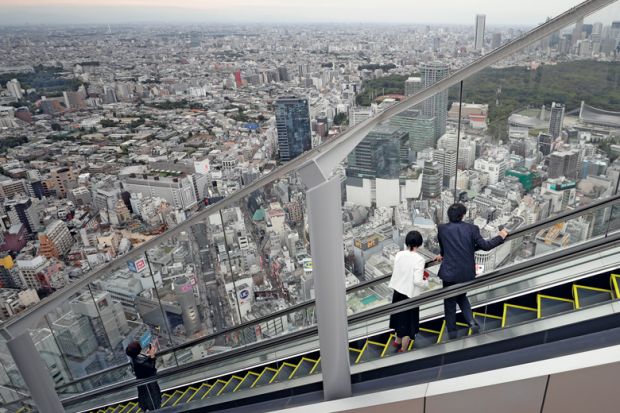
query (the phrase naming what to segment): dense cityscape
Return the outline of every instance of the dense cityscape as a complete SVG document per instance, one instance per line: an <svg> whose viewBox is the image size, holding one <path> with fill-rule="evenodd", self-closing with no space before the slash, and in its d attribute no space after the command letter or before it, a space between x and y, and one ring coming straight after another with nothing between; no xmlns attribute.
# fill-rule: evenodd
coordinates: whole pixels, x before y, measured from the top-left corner
<svg viewBox="0 0 620 413"><path fill-rule="evenodd" d="M526 32L527 28L488 26L484 15L472 15L470 26L292 25L270 26L133 25L0 27L0 320L0 324L92 271L110 264L110 272L50 314L31 334L57 386L126 362L124 347L147 330L157 335L164 350L315 298L305 205L305 186L295 172L251 193L242 201L188 227L180 236L152 247L142 259L126 262L121 256L306 152L423 89ZM395 254L402 249L405 233L415 228L424 235L423 255L430 259L439 253L436 225L446 221L447 207L457 199L468 206L467 220L479 226L487 238L503 227L511 231L617 193L620 173L620 20L607 24L584 20L556 33L480 74L478 89L466 80L462 102L457 87L444 91L395 116L371 131L336 171L342 181L346 286L391 274ZM508 242L496 250L476 252L479 273L589 239L604 230L604 216L593 214L542 230L523 242ZM312 311L301 311L217 337L173 355L179 363L280 334L312 322ZM349 313L390 302L386 285L348 296ZM571 92L527 94L526 90L559 78L571 84ZM19 383L20 378L5 350L0 353L0 383ZM80 383L78 388L91 388L128 373L114 370ZM571 69L597 76L570 77ZM508 87L524 77L528 87ZM493 81L493 73L501 73L502 81Z"/></svg>

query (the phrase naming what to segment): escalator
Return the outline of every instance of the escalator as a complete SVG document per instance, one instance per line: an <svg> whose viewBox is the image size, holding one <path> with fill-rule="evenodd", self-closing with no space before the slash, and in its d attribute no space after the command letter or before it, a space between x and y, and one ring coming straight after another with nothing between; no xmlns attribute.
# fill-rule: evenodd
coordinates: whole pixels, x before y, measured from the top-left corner
<svg viewBox="0 0 620 413"><path fill-rule="evenodd" d="M533 332L535 324L554 317L571 315L594 307L608 304L620 298L620 270L602 272L572 281L570 272L563 275L567 281L534 291L518 292L505 299L492 299L483 305L474 305L474 315L480 326L480 336L528 324ZM208 405L210 411L219 409L218 405L234 398L252 394L252 390L261 388L268 392L271 385L293 383L296 379L316 377L320 383L321 362L319 350L311 350L283 359L256 365L251 368L219 375L195 382L167 389L162 393L162 408L171 411L199 411ZM408 355L436 346L454 342L473 335L466 323L459 322L458 339L448 341L443 318L436 317L422 321L420 332L411 343L407 354L399 354L392 344L394 337L391 331L384 329L367 336L353 339L349 344L349 356L353 372L357 366L390 360L392 366L400 359L405 361ZM136 399L131 399L83 411L102 413L134 413L140 411ZM570 260L570 254L564 254L563 260ZM479 284L485 277L473 281ZM529 268L526 264L524 270Z"/></svg>

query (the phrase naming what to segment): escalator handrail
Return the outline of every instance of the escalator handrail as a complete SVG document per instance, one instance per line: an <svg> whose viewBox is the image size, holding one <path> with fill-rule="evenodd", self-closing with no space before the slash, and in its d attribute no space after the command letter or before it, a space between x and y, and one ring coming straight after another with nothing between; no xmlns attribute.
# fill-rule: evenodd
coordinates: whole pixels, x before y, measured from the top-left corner
<svg viewBox="0 0 620 413"><path fill-rule="evenodd" d="M315 300L309 300L304 302L296 304L285 309L274 312L269 315L253 320L247 321L206 336L163 350L159 355L162 356L186 349L231 333L298 311L311 307L315 305ZM616 195L611 197L601 200L592 203L527 226L510 233L507 240L514 239L529 233L534 232L554 224L573 218L582 216L584 212L591 212L611 206L620 203L620 195ZM61 390L90 379L116 370L129 367L129 362L123 364L117 365L79 378L57 387L57 390ZM387 282L392 275L387 275L368 280L347 288L346 293L350 294L363 289ZM425 266L430 267L437 265L438 263L434 261L428 261Z"/></svg>
<svg viewBox="0 0 620 413"><path fill-rule="evenodd" d="M606 237L596 239L507 267L493 271L471 281L444 288L429 291L419 296L398 302L377 307L348 317L349 325L389 315L435 301L452 297L465 293L476 288L480 288L520 276L533 269L538 269L560 264L562 262L607 248L608 244L620 241L620 231ZM197 360L183 365L165 370L151 378L138 380L131 379L111 384L105 387L62 399L63 404L68 405L90 400L95 396L105 395L133 386L137 386L154 382L161 379L208 366L217 363L263 350L269 350L289 341L302 339L318 335L318 327L314 325L307 328L259 342L254 343L222 353L213 355L201 360Z"/></svg>

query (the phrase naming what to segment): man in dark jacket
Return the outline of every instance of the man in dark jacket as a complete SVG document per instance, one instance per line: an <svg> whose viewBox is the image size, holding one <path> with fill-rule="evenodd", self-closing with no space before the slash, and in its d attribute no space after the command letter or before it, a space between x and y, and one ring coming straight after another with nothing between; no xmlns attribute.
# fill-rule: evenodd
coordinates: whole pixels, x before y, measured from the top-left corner
<svg viewBox="0 0 620 413"><path fill-rule="evenodd" d="M449 223L438 225L438 239L440 246L442 263L438 275L443 280L443 286L447 287L474 279L476 275L475 260L475 250L481 250L488 251L502 244L508 235L507 230L501 230L497 236L489 240L485 240L481 235L478 227L461 221L468 210L463 204L457 203L450 206L448 210ZM457 337L456 316L456 304L458 304L466 321L474 334L479 333L479 327L474 319L469 301L464 293L457 296L445 299L444 303L446 326L450 340Z"/></svg>
<svg viewBox="0 0 620 413"><path fill-rule="evenodd" d="M151 345L145 354L141 354L142 349L139 342L135 341L126 346L126 354L131 358L131 364L137 379L143 379L155 376L157 372L156 365L156 347ZM161 408L161 392L158 383L155 381L150 383L138 386L138 403L142 411L152 411Z"/></svg>

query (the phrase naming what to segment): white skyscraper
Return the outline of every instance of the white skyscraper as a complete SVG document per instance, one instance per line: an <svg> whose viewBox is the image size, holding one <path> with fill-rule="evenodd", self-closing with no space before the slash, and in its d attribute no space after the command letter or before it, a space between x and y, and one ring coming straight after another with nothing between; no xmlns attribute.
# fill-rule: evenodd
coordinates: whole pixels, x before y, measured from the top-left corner
<svg viewBox="0 0 620 413"><path fill-rule="evenodd" d="M6 83L6 87L8 91L11 96L18 99L22 99L23 96L20 82L16 79L13 79Z"/></svg>
<svg viewBox="0 0 620 413"><path fill-rule="evenodd" d="M486 15L478 14L480 15L476 15L475 41L474 49L477 51L481 51L483 49L484 45L485 23Z"/></svg>

